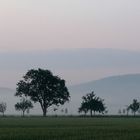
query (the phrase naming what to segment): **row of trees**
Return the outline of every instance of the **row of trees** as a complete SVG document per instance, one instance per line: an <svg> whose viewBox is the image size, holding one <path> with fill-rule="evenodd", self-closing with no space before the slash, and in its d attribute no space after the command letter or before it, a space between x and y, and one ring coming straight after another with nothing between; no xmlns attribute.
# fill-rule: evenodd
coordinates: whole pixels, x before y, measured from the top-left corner
<svg viewBox="0 0 140 140"><path fill-rule="evenodd" d="M22 80L17 83L16 93L15 96L20 97L20 102L16 103L14 108L18 111L22 111L24 117L25 112L29 112L29 110L33 108L33 106L32 102L36 103L38 102L42 108L43 116L46 116L48 108L53 105L57 106L62 105L66 102L68 102L70 98L70 95L68 90L65 84L65 80L64 80L57 76L54 76L51 71L48 70L38 69L37 70L31 69L24 75ZM89 93L85 96L82 97L82 102L80 107L79 108L79 113L85 112L85 115L89 112L91 116L97 112L103 114L107 112L106 107L104 103L104 100L99 97L95 96L94 91L90 93ZM140 107L140 103L136 100L133 100L133 103L128 106L127 111L132 110L134 114L135 115L137 111L138 111ZM4 113L6 109L6 103L0 103L0 112Z"/></svg>
<svg viewBox="0 0 140 140"><path fill-rule="evenodd" d="M43 113L43 116L46 116L47 110L50 106L55 105L57 106L62 105L70 99L70 95L68 90L65 84L65 80L64 80L57 76L54 76L51 71L47 70L39 69L35 70L33 69L28 71L21 81L18 82L15 96L17 96L21 98L21 101L16 104L15 106L16 110L21 110L23 113L23 117L26 110L27 111L32 108L33 108L33 105L31 101L40 103ZM83 97L83 103L82 101L81 106L79 109L79 113L84 111L85 115L87 112L90 112L91 116L92 116L93 111L95 115L95 112L103 113L104 112L106 108L103 102L104 102L104 100L100 98L95 96L94 92L92 92Z"/></svg>
<svg viewBox="0 0 140 140"><path fill-rule="evenodd" d="M121 109L118 110L118 114L121 115L127 115L127 117L130 113L134 115L135 116L137 115L135 114L140 114L140 101L139 103L137 99L133 99L133 101L130 105L126 105L124 109L121 110Z"/></svg>
<svg viewBox="0 0 140 140"><path fill-rule="evenodd" d="M64 80L57 76L55 76L48 70L39 69L37 70L31 69L33 70L29 70L23 78L17 85L16 93L15 96L18 96L22 98L20 102L15 105L16 110L22 110L24 116L25 111L29 110L29 109L33 108L32 100L34 103L39 102L43 112L43 116L46 116L47 110L50 106L55 105L57 106L62 105L66 102L69 101L70 97L69 92L65 84L65 80ZM94 92L92 92L83 97L83 103L82 101L81 106L79 109L79 113L84 112L85 114L89 112L90 112L91 116L92 116L93 111L95 115L95 112L103 113L104 112L106 108L103 102L104 102L104 100L100 98L95 96ZM29 100L26 99L28 98Z"/></svg>
<svg viewBox="0 0 140 140"><path fill-rule="evenodd" d="M82 97L83 100L80 107L78 112L80 113L84 112L85 114L86 115L89 111L91 116L93 115L93 111L94 112L94 116L96 112L101 113L103 114L106 110L105 104L103 102L105 101L99 97L95 97L97 96L93 93L95 92L92 92L88 94L87 95ZM16 104L15 107L17 111L22 111L23 113L23 117L25 112L29 112L29 111L32 107L33 109L33 105L31 101L24 98L22 98L21 101ZM67 107L64 111L62 108L61 112L63 113L65 110L66 115L68 111ZM58 108L54 108L54 111L58 110L56 109Z"/></svg>
<svg viewBox="0 0 140 140"><path fill-rule="evenodd" d="M82 97L83 100L79 109L78 112L80 113L84 112L83 113L86 115L89 111L91 116L92 116L92 112L94 112L94 116L96 112L104 114L108 113L108 110L107 112L104 102L103 104L104 100L98 97L97 98L93 91L92 93L91 91L91 93L87 94L87 95ZM132 112L135 117L136 113L140 114L140 101L139 103L137 99L134 99L132 103L131 104L126 106L126 108L122 110L120 109L119 108L118 113L119 115L123 115L123 114L128 116L130 111L131 111L131 114ZM15 104L15 109L18 111L22 111L22 116L24 116L25 112L28 113L29 113L29 110L33 108L33 105L31 101L25 98L22 98L19 102ZM7 108L7 104L5 102L1 102L0 105L0 111L3 115L4 117L4 114ZM61 109L61 113L68 114L68 110L66 107L65 109ZM59 108L54 108L53 110L55 113L58 109Z"/></svg>

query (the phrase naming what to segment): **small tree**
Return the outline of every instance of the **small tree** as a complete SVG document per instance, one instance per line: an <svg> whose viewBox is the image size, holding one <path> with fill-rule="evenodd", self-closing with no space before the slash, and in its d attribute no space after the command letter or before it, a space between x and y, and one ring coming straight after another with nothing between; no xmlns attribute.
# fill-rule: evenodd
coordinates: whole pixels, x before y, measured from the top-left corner
<svg viewBox="0 0 140 140"><path fill-rule="evenodd" d="M3 115L4 117L4 114L7 108L7 104L5 102L1 102L0 105L0 111Z"/></svg>
<svg viewBox="0 0 140 140"><path fill-rule="evenodd" d="M105 110L105 114L107 115L108 114L108 110Z"/></svg>
<svg viewBox="0 0 140 140"><path fill-rule="evenodd" d="M123 108L122 112L125 116L126 110L127 109L124 109Z"/></svg>
<svg viewBox="0 0 140 140"><path fill-rule="evenodd" d="M56 112L58 109L59 108L54 108L53 111L55 112L55 116L57 116Z"/></svg>
<svg viewBox="0 0 140 140"><path fill-rule="evenodd" d="M122 113L121 109L119 109L118 112L119 115L123 114Z"/></svg>
<svg viewBox="0 0 140 140"><path fill-rule="evenodd" d="M31 101L24 98L22 98L21 101L16 104L15 105L15 109L18 111L22 111L22 115L24 118L25 111L29 112L29 109L33 108L33 105Z"/></svg>
<svg viewBox="0 0 140 140"><path fill-rule="evenodd" d="M69 114L68 113L68 108L65 108L65 115Z"/></svg>
<svg viewBox="0 0 140 140"><path fill-rule="evenodd" d="M132 104L130 104L130 108L132 111L135 117L137 111L138 111L140 107L140 103L136 100L138 99L134 99Z"/></svg>
<svg viewBox="0 0 140 140"><path fill-rule="evenodd" d="M63 116L64 110L65 109L61 109L61 112Z"/></svg>
<svg viewBox="0 0 140 140"><path fill-rule="evenodd" d="M90 112L90 114L92 117L93 111L95 116L95 112L103 113L104 112L106 108L103 102L104 102L104 100L100 98L95 96L94 92L92 92L88 94L87 95L82 97L83 101L82 101L80 109L79 107L79 112L83 112L83 110L86 114L89 110Z"/></svg>
<svg viewBox="0 0 140 140"><path fill-rule="evenodd" d="M131 107L127 105L126 108L126 113L128 117L130 109L130 108Z"/></svg>

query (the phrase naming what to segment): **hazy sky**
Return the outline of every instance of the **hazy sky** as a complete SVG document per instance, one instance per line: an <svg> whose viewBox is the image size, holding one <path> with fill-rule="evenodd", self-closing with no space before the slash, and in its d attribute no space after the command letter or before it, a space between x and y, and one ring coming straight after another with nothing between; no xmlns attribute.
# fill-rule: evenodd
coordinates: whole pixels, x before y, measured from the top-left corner
<svg viewBox="0 0 140 140"><path fill-rule="evenodd" d="M39 50L59 48L79 48L83 47L106 48L116 48L140 50L140 7L140 0L0 0L0 51L4 51L11 50L9 51L21 50L19 51L28 50Z"/></svg>
<svg viewBox="0 0 140 140"><path fill-rule="evenodd" d="M103 49L95 63L101 62L101 67L95 66L94 64L90 67L87 66L87 62L94 62L92 54L85 54L91 58L90 61L81 58L82 56L80 50L76 53L78 57L71 58L74 52L70 52L71 56L67 57L65 53L57 55L57 53L52 53L47 49L53 49L54 52L59 49L82 48L107 48L131 50L136 50L140 51L140 0L0 0L0 64L1 68L0 73L0 86L15 87L16 83L28 69L38 67L50 69L67 80L69 84L75 84L111 75L115 75L129 73L140 73L140 67L136 64L140 61L140 57L133 55L133 58L129 55L124 58L120 57L124 60L123 64L119 56L115 56L108 67L104 64L104 55L102 56ZM46 56L41 54L45 49L47 51ZM128 59L128 66L125 66L125 59ZM110 62L110 56L105 62L106 63ZM28 53L23 51L30 51L32 54ZM32 56L34 52L36 53L34 57L30 57ZM72 62L76 60L74 67ZM66 67L68 63L70 64L67 69ZM114 54L109 53L109 56ZM85 63L81 62L85 60ZM83 67L80 67L81 63ZM117 64L115 66L111 64Z"/></svg>

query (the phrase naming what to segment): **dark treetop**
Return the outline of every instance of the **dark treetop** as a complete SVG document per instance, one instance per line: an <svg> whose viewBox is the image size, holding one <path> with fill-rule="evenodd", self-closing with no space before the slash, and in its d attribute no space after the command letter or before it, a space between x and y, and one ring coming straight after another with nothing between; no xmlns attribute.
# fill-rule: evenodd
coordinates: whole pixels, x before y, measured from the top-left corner
<svg viewBox="0 0 140 140"><path fill-rule="evenodd" d="M46 116L47 111L48 107L52 106L53 105L62 105L67 101L69 101L69 97L70 97L67 87L65 85L65 80L62 79L57 76L54 76L51 71L47 70L39 69L36 70L32 69L30 70L29 70L23 78L17 85L16 94L14 95L19 96L26 96L30 97L31 100L35 102L39 102L41 106L43 113L44 116Z"/></svg>

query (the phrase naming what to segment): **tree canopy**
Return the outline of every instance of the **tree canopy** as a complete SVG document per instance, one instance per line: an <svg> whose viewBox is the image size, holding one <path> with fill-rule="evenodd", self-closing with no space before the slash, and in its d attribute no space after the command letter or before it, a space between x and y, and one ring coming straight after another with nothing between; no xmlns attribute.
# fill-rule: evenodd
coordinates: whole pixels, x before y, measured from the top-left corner
<svg viewBox="0 0 140 140"><path fill-rule="evenodd" d="M86 114L89 110L90 112L91 117L92 115L93 111L95 115L95 112L103 113L104 112L106 108L103 102L105 101L99 97L95 97L97 96L93 93L95 92L90 92L92 93L89 93L85 96L82 97L83 101L82 101L80 109L79 107L79 112L84 112Z"/></svg>
<svg viewBox="0 0 140 140"><path fill-rule="evenodd" d="M132 104L130 104L129 108L131 109L135 117L137 111L138 111L140 107L140 103L136 100L138 99L134 99Z"/></svg>
<svg viewBox="0 0 140 140"><path fill-rule="evenodd" d="M67 101L69 101L70 96L67 88L65 84L65 80L64 80L57 76L54 76L51 71L47 70L40 69L34 70L36 69L30 69L23 78L23 80L19 81L19 83L17 85L16 94L14 95L19 96L26 96L30 97L31 100L35 102L39 102L41 106L43 112L43 116L46 116L47 110L50 106L55 105L57 106L62 105Z"/></svg>

